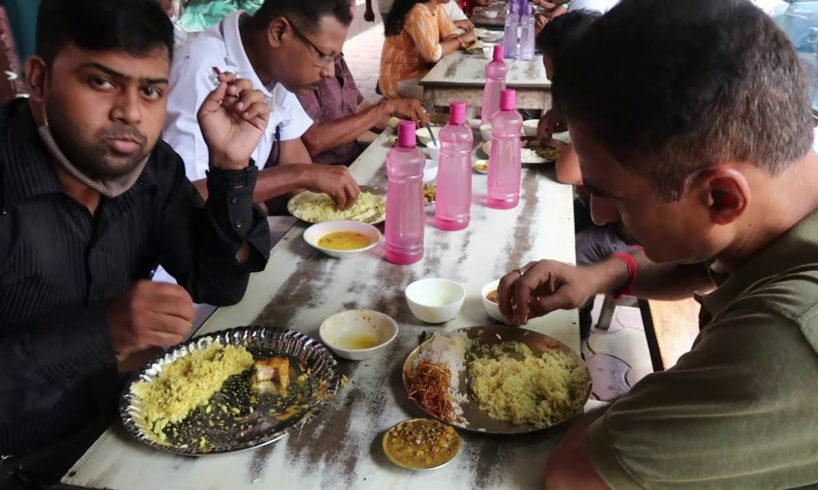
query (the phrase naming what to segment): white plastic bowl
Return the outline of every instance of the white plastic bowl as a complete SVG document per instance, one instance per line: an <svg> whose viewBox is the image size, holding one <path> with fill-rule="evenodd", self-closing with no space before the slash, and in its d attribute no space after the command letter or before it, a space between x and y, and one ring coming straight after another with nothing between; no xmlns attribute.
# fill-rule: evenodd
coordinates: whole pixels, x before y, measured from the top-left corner
<svg viewBox="0 0 818 490"><path fill-rule="evenodd" d="M523 129L525 136L532 137L537 137L537 131L539 123L539 119L530 119L532 120L527 120L523 122Z"/></svg>
<svg viewBox="0 0 818 490"><path fill-rule="evenodd" d="M484 10L482 13L486 18L491 19L498 17L499 13L499 11L495 10Z"/></svg>
<svg viewBox="0 0 818 490"><path fill-rule="evenodd" d="M499 285L499 279L486 284L481 291L481 297L483 305L486 311L493 319L502 323L508 323L508 321L502 314L497 303L495 303L487 299L487 295L488 293L497 289Z"/></svg>
<svg viewBox="0 0 818 490"><path fill-rule="evenodd" d="M334 315L326 319L319 328L319 335L322 341L337 355L343 358L356 361L369 359L384 351L389 344L396 338L398 331L397 323L389 316L376 311L366 310L349 310ZM362 340L375 342L374 346L366 348L355 348L355 343Z"/></svg>
<svg viewBox="0 0 818 490"><path fill-rule="evenodd" d="M312 225L304 232L303 237L306 242L314 248L332 257L341 259L348 258L373 248L380 243L382 236L379 230L374 226L364 223L356 221L351 221L340 220L336 221L329 221ZM370 240L370 244L362 248L351 250L339 250L323 248L317 244L320 239L328 234L343 231L348 231L361 233L368 236Z"/></svg>
<svg viewBox="0 0 818 490"><path fill-rule="evenodd" d="M479 129L482 140L487 142L492 140L492 128L491 124L486 123L488 124L482 124Z"/></svg>
<svg viewBox="0 0 818 490"><path fill-rule="evenodd" d="M433 182L436 178L438 173L439 163L437 160L427 159L425 165L423 173L423 183L425 184Z"/></svg>
<svg viewBox="0 0 818 490"><path fill-rule="evenodd" d="M404 290L410 311L419 319L427 323L438 324L448 322L457 316L465 300L466 290L464 286L454 281L441 278L428 278L413 282Z"/></svg>
<svg viewBox="0 0 818 490"><path fill-rule="evenodd" d="M426 127L421 127L416 130L416 135L419 142L424 145L428 146L432 141L428 131ZM439 134L442 128L440 127L432 127L430 128L436 139L439 143Z"/></svg>

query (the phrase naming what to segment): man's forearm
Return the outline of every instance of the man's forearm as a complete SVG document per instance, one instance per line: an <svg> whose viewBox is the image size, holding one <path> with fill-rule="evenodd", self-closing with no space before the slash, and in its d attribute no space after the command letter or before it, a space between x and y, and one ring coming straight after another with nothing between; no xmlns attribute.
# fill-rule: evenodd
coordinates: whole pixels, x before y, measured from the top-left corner
<svg viewBox="0 0 818 490"><path fill-rule="evenodd" d="M630 252L637 266L636 280L632 288L632 294L638 297L648 299L673 300L691 297L695 291L705 291L711 289L713 285L707 274L705 264L689 264L657 263L650 260L641 249ZM610 258L591 267L598 278L600 286L598 292L610 294L619 291L627 284L629 276L628 268L623 260L616 258Z"/></svg>
<svg viewBox="0 0 818 490"><path fill-rule="evenodd" d="M310 156L314 156L337 147L356 141L358 137L377 125L392 112L388 102L367 107L354 115L339 119L314 124L301 138L309 152Z"/></svg>
<svg viewBox="0 0 818 490"><path fill-rule="evenodd" d="M289 164L270 168L259 171L257 181L253 193L253 203L262 203L271 199L281 196L298 189L305 187L306 175L310 164ZM192 183L206 201L208 197L206 179L205 178Z"/></svg>

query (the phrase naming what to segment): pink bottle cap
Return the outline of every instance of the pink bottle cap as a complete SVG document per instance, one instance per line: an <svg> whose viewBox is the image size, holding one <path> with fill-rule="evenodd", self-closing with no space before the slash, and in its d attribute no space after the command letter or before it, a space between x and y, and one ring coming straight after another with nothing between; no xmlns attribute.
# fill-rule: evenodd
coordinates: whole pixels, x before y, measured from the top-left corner
<svg viewBox="0 0 818 490"><path fill-rule="evenodd" d="M461 125L465 123L466 117L466 106L465 102L461 101L455 101L450 104L449 118L448 123L455 125Z"/></svg>
<svg viewBox="0 0 818 490"><path fill-rule="evenodd" d="M500 110L505 111L511 111L516 109L516 91L511 89L504 89L501 91L500 104Z"/></svg>
<svg viewBox="0 0 818 490"><path fill-rule="evenodd" d="M533 11L533 9L531 3L526 3L525 11L524 14L527 15L532 15Z"/></svg>
<svg viewBox="0 0 818 490"><path fill-rule="evenodd" d="M504 46L499 44L494 46L493 57L493 61L498 61L503 62L504 56Z"/></svg>
<svg viewBox="0 0 818 490"><path fill-rule="evenodd" d="M397 143L399 147L408 148L412 148L416 146L416 126L414 122L410 121L401 121L398 126L398 141Z"/></svg>

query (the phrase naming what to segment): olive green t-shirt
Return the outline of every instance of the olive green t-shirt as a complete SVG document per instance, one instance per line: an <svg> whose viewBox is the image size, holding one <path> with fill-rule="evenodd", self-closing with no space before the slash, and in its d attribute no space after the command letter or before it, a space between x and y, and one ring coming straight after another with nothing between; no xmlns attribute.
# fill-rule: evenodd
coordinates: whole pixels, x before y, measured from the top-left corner
<svg viewBox="0 0 818 490"><path fill-rule="evenodd" d="M644 488L677 488L760 489L793 488L815 485L818 478L818 212L812 214L769 244L702 299L703 325L691 351L680 358L674 368L647 376L589 427L585 445L593 464L602 479L615 489Z"/></svg>

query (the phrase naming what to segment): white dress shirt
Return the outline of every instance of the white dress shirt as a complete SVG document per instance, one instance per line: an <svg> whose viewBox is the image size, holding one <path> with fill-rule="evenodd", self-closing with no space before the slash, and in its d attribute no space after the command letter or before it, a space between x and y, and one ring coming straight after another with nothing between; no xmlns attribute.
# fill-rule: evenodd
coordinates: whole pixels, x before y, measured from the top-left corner
<svg viewBox="0 0 818 490"><path fill-rule="evenodd" d="M267 128L252 156L257 166L262 169L267 161L275 141L276 128L280 126L280 139L284 141L300 138L313 123L301 106L297 98L280 83L271 88L264 86L253 69L243 47L239 30L239 18L245 12L239 11L229 15L220 23L188 41L175 52L170 74L170 87L166 120L162 137L184 160L188 179L195 181L205 178L208 167L208 152L196 118L197 111L208 94L215 88L210 76L214 67L235 73L242 78L248 78L271 102L271 113Z"/></svg>
<svg viewBox="0 0 818 490"><path fill-rule="evenodd" d="M468 18L458 4L457 0L451 0L443 5L450 17L453 22L457 22L463 20L467 20Z"/></svg>

